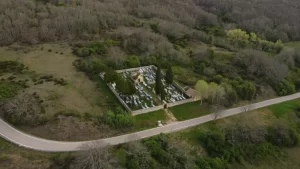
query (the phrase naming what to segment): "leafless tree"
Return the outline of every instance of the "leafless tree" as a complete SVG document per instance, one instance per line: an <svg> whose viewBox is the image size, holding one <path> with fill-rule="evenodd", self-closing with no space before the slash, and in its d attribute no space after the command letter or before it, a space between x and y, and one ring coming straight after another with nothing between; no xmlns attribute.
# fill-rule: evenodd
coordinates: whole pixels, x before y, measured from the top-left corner
<svg viewBox="0 0 300 169"><path fill-rule="evenodd" d="M136 165L141 169L149 169L153 167L154 162L151 156L151 154L145 145L144 145L139 141L133 141L126 144L125 143L126 155L130 157L130 159L135 161Z"/></svg>
<svg viewBox="0 0 300 169"><path fill-rule="evenodd" d="M2 111L1 111L6 119L12 123L17 124L22 124L35 125L40 123L42 119L42 116L44 112L43 107L42 107L40 102L32 95L28 93L23 93L5 103L2 107Z"/></svg>
<svg viewBox="0 0 300 169"><path fill-rule="evenodd" d="M214 119L215 120L217 119L222 115L224 108L225 110L224 106L218 104L214 104L213 106L212 104L211 111L212 113L213 111Z"/></svg>
<svg viewBox="0 0 300 169"><path fill-rule="evenodd" d="M167 151L171 154L172 154L178 158L182 159L182 160L184 164L180 164L178 164L178 161L174 160L172 165L171 165L174 169L180 167L180 165L185 169L192 169L197 168L194 162L195 159L194 158L191 154L191 153L193 149L188 143L184 142L181 140L174 139L170 139L168 142L168 149Z"/></svg>
<svg viewBox="0 0 300 169"><path fill-rule="evenodd" d="M74 169L111 169L120 168L118 163L116 159L113 154L111 147L103 142L99 141L95 141L93 142L82 145L82 147L78 148L83 150L78 154L78 155L74 163L71 168Z"/></svg>

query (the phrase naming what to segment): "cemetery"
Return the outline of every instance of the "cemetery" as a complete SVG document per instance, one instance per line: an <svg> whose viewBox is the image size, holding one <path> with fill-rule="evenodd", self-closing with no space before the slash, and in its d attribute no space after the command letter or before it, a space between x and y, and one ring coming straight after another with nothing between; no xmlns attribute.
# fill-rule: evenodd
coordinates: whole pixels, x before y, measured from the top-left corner
<svg viewBox="0 0 300 169"><path fill-rule="evenodd" d="M162 90L163 95L157 93L155 89L156 85L156 81L157 67L152 65L150 66L140 67L131 69L117 70L118 77L126 80L124 81L129 81L135 87L135 92L130 94L125 94L119 91L118 88L117 80L107 84L120 101L127 110L132 112L140 110L144 110L143 113L148 112L147 109L152 110L150 109L161 107L159 108L164 108L168 107L168 104L172 104L177 102L181 102L188 99L192 99L186 94L185 90L180 87L176 82L168 83L166 81L166 74L161 71L161 80L160 82ZM100 74L103 79L105 74Z"/></svg>

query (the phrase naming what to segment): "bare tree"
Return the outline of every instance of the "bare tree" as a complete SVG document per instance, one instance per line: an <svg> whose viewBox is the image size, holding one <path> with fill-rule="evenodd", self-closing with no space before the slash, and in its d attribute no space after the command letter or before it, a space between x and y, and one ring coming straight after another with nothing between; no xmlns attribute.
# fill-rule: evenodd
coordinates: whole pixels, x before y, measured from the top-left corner
<svg viewBox="0 0 300 169"><path fill-rule="evenodd" d="M155 161L152 159L151 154L145 145L144 145L139 141L133 141L126 144L125 143L126 155L130 161L127 162L130 163L134 162L136 167L140 169L150 169L155 167L156 165Z"/></svg>
<svg viewBox="0 0 300 169"><path fill-rule="evenodd" d="M218 119L222 114L224 109L225 109L224 106L217 104L213 105L212 104L211 111L212 111L214 116L214 120Z"/></svg>
<svg viewBox="0 0 300 169"><path fill-rule="evenodd" d="M113 169L120 168L118 163L116 159L113 154L111 147L103 142L99 141L95 141L93 142L82 145L82 146L78 148L83 150L78 154L78 155L74 163L71 168L74 169Z"/></svg>
<svg viewBox="0 0 300 169"><path fill-rule="evenodd" d="M27 93L23 93L10 100L2 106L2 110L0 109L4 116L9 122L16 124L22 124L35 125L40 123L42 119L42 116L44 112L44 108L41 105L40 101L32 95Z"/></svg>

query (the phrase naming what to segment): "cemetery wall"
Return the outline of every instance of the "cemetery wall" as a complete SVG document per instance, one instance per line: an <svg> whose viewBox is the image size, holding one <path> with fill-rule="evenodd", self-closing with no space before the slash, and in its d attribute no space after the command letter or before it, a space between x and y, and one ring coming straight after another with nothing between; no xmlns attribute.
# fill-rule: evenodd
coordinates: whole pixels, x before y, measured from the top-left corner
<svg viewBox="0 0 300 169"><path fill-rule="evenodd" d="M132 71L136 71L140 69L140 68L144 68L151 67L154 65L150 65L150 66L139 67L135 68L124 69L120 70L116 70L117 73L120 73L128 71L128 72Z"/></svg>
<svg viewBox="0 0 300 169"><path fill-rule="evenodd" d="M173 80L173 85L178 89L186 96L187 96L186 93L186 92L179 84L174 81Z"/></svg>
<svg viewBox="0 0 300 169"><path fill-rule="evenodd" d="M163 105L158 105L160 106L157 106L145 109L135 110L137 111L132 111L131 113L133 116L141 114L144 114L150 112L156 111L162 109L163 109Z"/></svg>
<svg viewBox="0 0 300 169"><path fill-rule="evenodd" d="M196 101L192 98L188 99L182 100L181 101L177 101L173 103L169 103L167 104L169 108L170 107L171 107L183 104L191 102L192 102Z"/></svg>
<svg viewBox="0 0 300 169"><path fill-rule="evenodd" d="M124 101L120 98L119 94L115 91L111 85L107 84L107 85L117 98L119 101L125 108L128 112L131 112L131 110Z"/></svg>

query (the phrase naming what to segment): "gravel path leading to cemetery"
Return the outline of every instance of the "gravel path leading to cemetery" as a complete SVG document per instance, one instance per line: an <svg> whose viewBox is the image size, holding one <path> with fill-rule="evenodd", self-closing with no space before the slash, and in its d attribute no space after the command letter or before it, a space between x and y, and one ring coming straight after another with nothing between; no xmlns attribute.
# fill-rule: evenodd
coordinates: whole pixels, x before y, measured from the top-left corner
<svg viewBox="0 0 300 169"><path fill-rule="evenodd" d="M115 145L128 142L132 140L136 140L146 138L163 133L168 133L176 131L181 130L201 124L215 119L215 114L208 115L193 119L174 123L164 126L138 132L109 138L90 141L71 142L67 142L48 140L36 137L22 132L8 124L0 119L0 135L4 138L11 142L23 147L40 151L53 152L57 152L76 151L80 150L83 144L87 144L96 141L102 141L108 144ZM218 118L223 118L234 115L251 110L257 109L271 105L295 99L300 98L300 93L296 93L296 94L268 100L245 106L229 109L222 112L218 115Z"/></svg>

